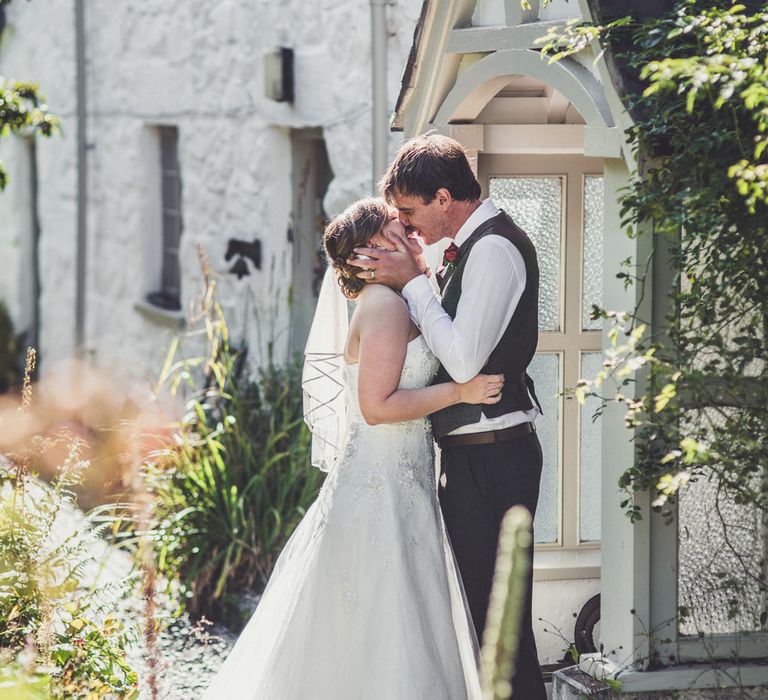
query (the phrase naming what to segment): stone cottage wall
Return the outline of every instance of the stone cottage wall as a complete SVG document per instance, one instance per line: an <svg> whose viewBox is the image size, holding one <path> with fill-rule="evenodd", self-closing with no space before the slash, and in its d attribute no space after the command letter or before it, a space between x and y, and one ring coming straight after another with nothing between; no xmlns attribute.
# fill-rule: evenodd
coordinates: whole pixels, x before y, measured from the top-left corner
<svg viewBox="0 0 768 700"><path fill-rule="evenodd" d="M282 353L287 341L287 290L291 280L291 246L287 235L291 206L291 128L320 127L324 136L334 177L324 202L330 216L371 189L371 95L370 6L365 0L202 1L130 0L121 3L86 1L86 45L88 96L88 251L86 346L92 362L133 380L150 381L175 330L134 308L151 288L159 240L157 153L153 127L177 125L183 194L182 291L184 309L198 290L200 274L194 246L202 243L220 280L220 292L236 338L249 340L255 358L271 335ZM52 111L63 119L62 134L38 145L41 235L41 350L44 365L71 354L74 348L76 208L77 161L76 157L74 3L36 2L14 2L6 9L8 26L0 44L0 76L38 80ZM0 296L10 305L18 327L23 328L29 317L28 269L29 205L26 145L3 140L0 153L14 180L0 198ZM399 0L388 5L388 110L393 108L421 0ZM278 103L264 97L263 53L282 45L295 49L295 104ZM223 255L228 238L262 240L263 268L240 280L228 273ZM401 137L392 133L389 151L394 151Z"/></svg>

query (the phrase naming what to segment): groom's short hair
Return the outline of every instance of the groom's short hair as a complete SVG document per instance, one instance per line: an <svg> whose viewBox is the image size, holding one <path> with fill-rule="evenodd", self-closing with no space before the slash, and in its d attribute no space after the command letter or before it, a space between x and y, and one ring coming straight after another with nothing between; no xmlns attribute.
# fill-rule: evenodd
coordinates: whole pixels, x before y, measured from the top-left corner
<svg viewBox="0 0 768 700"><path fill-rule="evenodd" d="M389 167L380 184L381 191L388 203L392 204L395 193L407 196L419 196L425 202L431 202L439 189L446 188L454 199L462 201L472 201L480 198L481 189L462 147L458 142L449 137L434 133L411 138L402 145Z"/></svg>

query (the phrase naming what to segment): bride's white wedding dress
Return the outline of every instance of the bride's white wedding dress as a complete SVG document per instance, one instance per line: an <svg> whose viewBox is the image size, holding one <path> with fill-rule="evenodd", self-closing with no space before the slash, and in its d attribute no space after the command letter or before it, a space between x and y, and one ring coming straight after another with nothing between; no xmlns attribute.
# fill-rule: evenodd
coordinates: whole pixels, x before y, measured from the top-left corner
<svg viewBox="0 0 768 700"><path fill-rule="evenodd" d="M349 427L341 460L329 474L317 498L285 546L258 607L203 697L220 700L473 700L480 697L476 660L476 644L437 500L432 437L428 419L373 426L366 425L357 402L357 365L347 365L344 370ZM421 336L409 342L399 388L421 388L429 383L438 365Z"/></svg>

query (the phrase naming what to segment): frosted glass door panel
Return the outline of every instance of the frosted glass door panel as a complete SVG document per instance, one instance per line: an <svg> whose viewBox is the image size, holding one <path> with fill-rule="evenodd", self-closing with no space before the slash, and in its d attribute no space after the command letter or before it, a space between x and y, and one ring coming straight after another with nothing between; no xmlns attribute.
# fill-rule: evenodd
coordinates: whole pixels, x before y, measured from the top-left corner
<svg viewBox="0 0 768 700"><path fill-rule="evenodd" d="M536 425L543 452L543 468L538 506L534 524L535 543L556 543L559 537L560 503L559 491L560 425L560 355L553 353L540 353L535 356L528 370L535 384L536 393L541 403L544 415L536 420Z"/></svg>
<svg viewBox="0 0 768 700"><path fill-rule="evenodd" d="M582 286L582 329L587 330L600 330L602 326L602 320L590 320L590 313L593 305L603 306L602 284L603 266L604 202L604 180L602 176L585 176L584 181L584 228L583 251Z"/></svg>
<svg viewBox="0 0 768 700"><path fill-rule="evenodd" d="M580 487L579 521L580 541L585 542L599 541L601 533L600 523L601 515L601 467L602 435L600 419L592 420L600 404L600 399L591 396L580 409L579 483ZM581 355L580 376L585 379L594 379L602 369L602 352L586 352Z"/></svg>
<svg viewBox="0 0 768 700"><path fill-rule="evenodd" d="M738 496L716 480L697 474L680 492L679 506L678 593L679 609L678 628L681 635L692 636L757 631L764 629L765 592L762 588L766 571L763 564L766 550L766 533L760 510L752 505L738 502ZM682 423L683 431L705 446L710 443L712 434L721 428L729 415L727 409L705 409L687 411ZM765 475L757 471L751 483L742 485L757 491L764 487Z"/></svg>
<svg viewBox="0 0 768 700"><path fill-rule="evenodd" d="M563 177L507 177L502 178L490 178L489 193L496 205L506 211L528 235L536 246L540 276L539 307L539 328L543 331L560 331L560 312L561 294L560 290L561 268Z"/></svg>
<svg viewBox="0 0 768 700"><path fill-rule="evenodd" d="M734 498L704 476L682 488L680 499L679 562L678 594L681 612L678 622L680 634L690 636L705 634L722 634L762 630L760 615L764 609L764 599L759 581L764 580L760 565L766 540L757 508L735 503Z"/></svg>

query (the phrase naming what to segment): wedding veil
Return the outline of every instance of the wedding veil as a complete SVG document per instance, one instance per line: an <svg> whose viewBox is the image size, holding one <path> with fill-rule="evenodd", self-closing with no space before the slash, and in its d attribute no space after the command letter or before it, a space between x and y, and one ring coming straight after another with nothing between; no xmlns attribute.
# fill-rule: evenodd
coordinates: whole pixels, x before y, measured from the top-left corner
<svg viewBox="0 0 768 700"><path fill-rule="evenodd" d="M325 471L330 471L340 456L346 429L347 420L344 396L344 350L349 324L347 300L341 292L333 268L329 266L325 273L305 351L302 381L304 418L312 434L311 464Z"/></svg>

